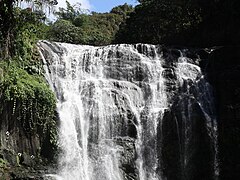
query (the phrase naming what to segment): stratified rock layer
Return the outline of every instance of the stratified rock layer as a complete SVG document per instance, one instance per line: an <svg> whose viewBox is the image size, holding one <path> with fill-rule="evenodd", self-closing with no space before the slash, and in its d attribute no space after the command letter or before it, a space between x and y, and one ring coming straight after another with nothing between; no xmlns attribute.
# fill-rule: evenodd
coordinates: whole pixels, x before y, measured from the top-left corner
<svg viewBox="0 0 240 180"><path fill-rule="evenodd" d="M202 71L207 63L200 58L209 54L203 51L180 49L141 44L131 45L113 45L101 47L84 46L61 43L52 43L45 41L38 44L45 62L46 78L58 97L58 111L61 122L60 129L60 144L62 151L59 161L59 176L64 179L93 180L119 180L128 179L151 180L163 179L174 180L179 179L183 180L208 179L215 179L218 175L217 146L217 127L212 90Z"/></svg>

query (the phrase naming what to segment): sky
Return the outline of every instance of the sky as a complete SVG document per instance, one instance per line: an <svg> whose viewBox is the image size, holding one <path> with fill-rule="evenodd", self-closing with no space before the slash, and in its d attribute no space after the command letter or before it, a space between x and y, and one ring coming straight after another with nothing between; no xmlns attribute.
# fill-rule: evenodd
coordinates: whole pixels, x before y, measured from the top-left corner
<svg viewBox="0 0 240 180"><path fill-rule="evenodd" d="M114 7L118 5L122 5L122 4L126 3L130 4L135 5L137 4L137 0L68 0L72 5L77 3L81 3L82 7L82 8L87 9L91 11L100 12L108 12ZM65 3L66 0L58 0L58 7L64 7L66 6Z"/></svg>
<svg viewBox="0 0 240 180"><path fill-rule="evenodd" d="M104 12L108 12L114 7L119 6L117 5L122 5L125 3L133 5L138 5L137 0L68 0L72 6L73 5L77 3L80 3L82 8L88 10L90 10L85 12L90 12L94 11L95 12L99 12L103 13ZM66 7L66 0L56 0L58 1L58 5L56 6L55 10L58 10L58 7ZM56 17L51 13L49 15L48 13L48 18L52 21L56 21ZM29 4L22 2L20 5L20 7L25 8L30 6Z"/></svg>

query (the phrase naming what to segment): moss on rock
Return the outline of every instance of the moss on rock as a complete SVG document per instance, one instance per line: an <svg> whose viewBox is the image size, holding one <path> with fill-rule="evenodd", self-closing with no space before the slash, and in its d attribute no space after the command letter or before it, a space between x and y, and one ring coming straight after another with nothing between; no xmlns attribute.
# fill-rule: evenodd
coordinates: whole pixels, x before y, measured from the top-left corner
<svg viewBox="0 0 240 180"><path fill-rule="evenodd" d="M56 102L55 94L52 92L43 76L41 63L36 52L35 53L31 61L25 61L20 58L15 58L14 60L0 61L0 139L0 149L1 155L0 160L1 172L5 175L7 171L3 169L7 163L3 162L10 162L14 159L17 163L8 163L8 168L34 168L54 162L57 149L57 131ZM5 152L11 152L11 156ZM30 171L26 171L28 175Z"/></svg>

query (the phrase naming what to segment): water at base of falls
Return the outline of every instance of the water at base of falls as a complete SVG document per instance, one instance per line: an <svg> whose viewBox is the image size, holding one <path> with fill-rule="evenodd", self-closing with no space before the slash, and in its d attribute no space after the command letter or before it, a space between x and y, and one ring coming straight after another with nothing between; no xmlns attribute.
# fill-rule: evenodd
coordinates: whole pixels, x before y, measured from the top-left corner
<svg viewBox="0 0 240 180"><path fill-rule="evenodd" d="M195 61L185 57L179 49L179 56L163 53L161 47L141 44L131 45L113 45L102 47L97 47L67 44L63 43L52 43L43 40L38 45L44 61L47 81L55 92L58 101L57 106L60 121L59 136L59 144L61 151L59 158L58 175L53 175L56 179L73 180L157 180L172 179L168 173L171 168L176 170L176 174L183 179L189 176L189 165L198 168L189 153L193 151L197 155L203 153L194 150L194 146L198 145L191 139L205 137L206 141L199 144L211 143L206 152L210 152L209 162L213 162L208 173L212 175L213 180L216 176L217 168L216 122L211 94L211 89L204 77L198 64L199 58ZM167 167L172 163L178 164L177 168ZM202 131L198 133L193 130L200 126ZM172 149L179 149L172 154ZM168 153L172 158L168 159Z"/></svg>

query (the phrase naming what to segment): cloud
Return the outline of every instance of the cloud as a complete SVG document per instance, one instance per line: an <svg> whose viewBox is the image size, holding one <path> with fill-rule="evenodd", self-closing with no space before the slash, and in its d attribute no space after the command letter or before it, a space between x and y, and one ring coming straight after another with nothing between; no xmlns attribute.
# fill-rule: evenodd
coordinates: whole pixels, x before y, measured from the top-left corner
<svg viewBox="0 0 240 180"><path fill-rule="evenodd" d="M91 10L92 7L89 1L90 0L68 0L68 2L72 5L77 4L75 3L80 3L82 8L85 9ZM66 0L57 0L58 2L57 8L58 7L66 7Z"/></svg>
<svg viewBox="0 0 240 180"><path fill-rule="evenodd" d="M79 3L81 4L81 8L87 10L90 10L91 11L93 7L90 3L89 0L68 0L68 2L72 5L77 4L75 3ZM58 5L54 8L54 11L58 11L58 8L61 7L66 8L66 0L56 0L58 1ZM51 11L49 14L48 8L45 12L47 16L50 20L54 22L54 21L58 20L57 19ZM22 8L32 7L32 3L21 2L17 5ZM87 12L89 11L85 11Z"/></svg>
<svg viewBox="0 0 240 180"><path fill-rule="evenodd" d="M73 5L77 3L80 3L82 8L85 9L91 10L92 9L92 5L90 4L89 0L67 0L71 5ZM32 2L29 3L20 1L18 5L19 7L24 8L28 7L32 7ZM58 1L58 6L57 4L56 9L58 9L58 7L62 7L66 8L66 0L56 0Z"/></svg>

